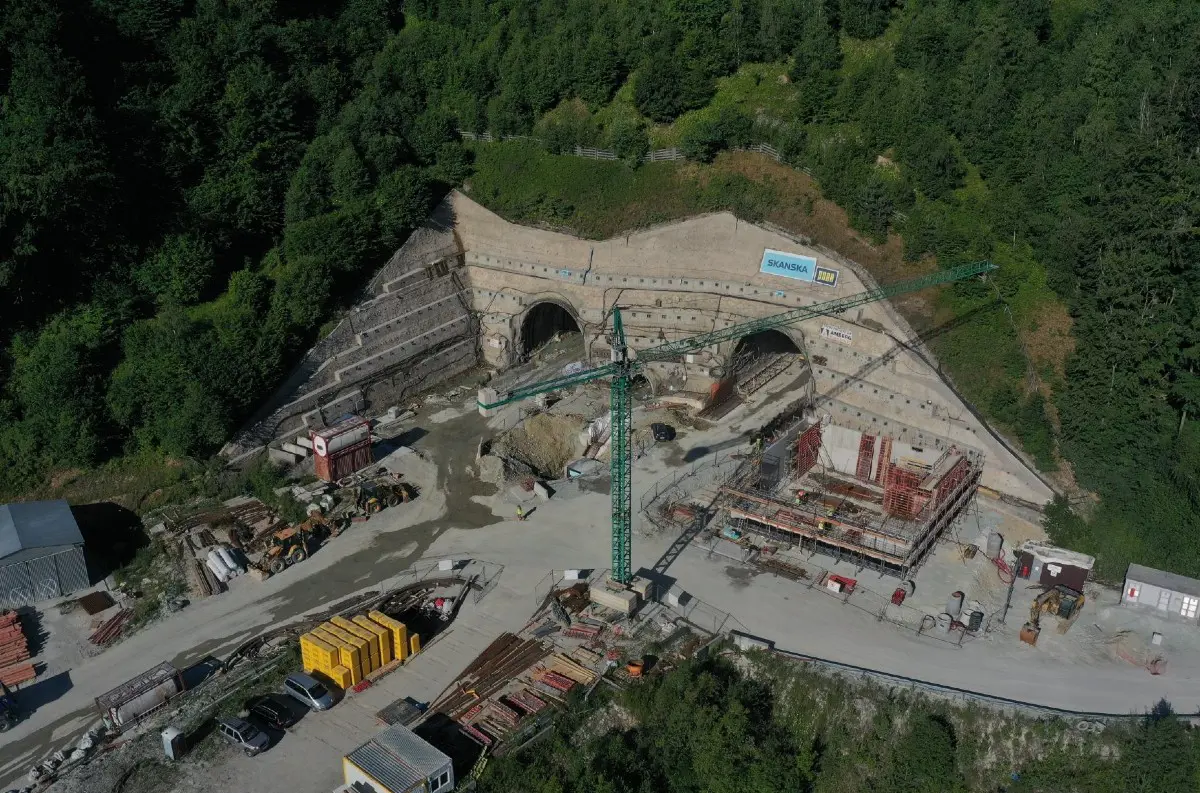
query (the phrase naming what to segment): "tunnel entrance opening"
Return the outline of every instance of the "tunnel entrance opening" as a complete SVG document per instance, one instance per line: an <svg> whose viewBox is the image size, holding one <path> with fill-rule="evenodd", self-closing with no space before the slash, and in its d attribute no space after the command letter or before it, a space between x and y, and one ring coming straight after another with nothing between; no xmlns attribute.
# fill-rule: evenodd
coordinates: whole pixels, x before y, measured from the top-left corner
<svg viewBox="0 0 1200 793"><path fill-rule="evenodd" d="M735 346L732 357L731 366L738 394L744 397L756 391L785 371L797 360L801 352L795 342L786 334L778 330L768 329L741 338Z"/></svg>
<svg viewBox="0 0 1200 793"><path fill-rule="evenodd" d="M569 334L580 334L581 330L575 319L568 310L555 303L543 302L535 305L528 312L522 324L521 339L521 347L523 356L527 357L536 350L556 338Z"/></svg>

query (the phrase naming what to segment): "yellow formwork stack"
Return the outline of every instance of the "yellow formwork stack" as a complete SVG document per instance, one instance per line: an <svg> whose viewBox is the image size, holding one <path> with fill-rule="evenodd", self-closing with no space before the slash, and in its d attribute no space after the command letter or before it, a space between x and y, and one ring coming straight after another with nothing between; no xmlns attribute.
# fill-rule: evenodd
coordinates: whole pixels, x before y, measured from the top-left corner
<svg viewBox="0 0 1200 793"><path fill-rule="evenodd" d="M406 660L409 655L409 644L407 628L404 624L388 616L377 610L373 610L367 613L370 620L390 631L392 635L394 657L402 661Z"/></svg>
<svg viewBox="0 0 1200 793"><path fill-rule="evenodd" d="M344 645L352 647L358 652L360 679L365 677L374 669L371 658L369 640L345 629L335 623L330 622L321 626L325 631L337 636L342 641Z"/></svg>
<svg viewBox="0 0 1200 793"><path fill-rule="evenodd" d="M392 635L390 630L374 622L364 615L359 615L352 618L355 625L375 635L378 640L381 666L389 664L393 659L393 645Z"/></svg>
<svg viewBox="0 0 1200 793"><path fill-rule="evenodd" d="M347 667L343 665L339 665L331 669L327 676L337 685L344 690L348 689L354 684L351 670Z"/></svg>
<svg viewBox="0 0 1200 793"><path fill-rule="evenodd" d="M374 671L382 666L381 654L378 636L374 632L366 630L352 621L340 616L336 616L330 621L347 632L364 640L368 643L368 651L370 659L370 671ZM364 674L369 671L365 668Z"/></svg>
<svg viewBox="0 0 1200 793"><path fill-rule="evenodd" d="M350 635L338 627L329 623L325 623L313 632L329 637L328 641L339 647L341 665L346 667L350 671L352 685L359 683L370 669L364 669L364 665L369 667L369 652L366 648L366 642L360 638Z"/></svg>
<svg viewBox="0 0 1200 793"><path fill-rule="evenodd" d="M410 637L410 657L419 653L421 649L420 638L418 634L412 634Z"/></svg>
<svg viewBox="0 0 1200 793"><path fill-rule="evenodd" d="M307 672L319 672L323 674L329 674L340 662L338 648L312 633L305 633L300 638L300 645L303 669Z"/></svg>

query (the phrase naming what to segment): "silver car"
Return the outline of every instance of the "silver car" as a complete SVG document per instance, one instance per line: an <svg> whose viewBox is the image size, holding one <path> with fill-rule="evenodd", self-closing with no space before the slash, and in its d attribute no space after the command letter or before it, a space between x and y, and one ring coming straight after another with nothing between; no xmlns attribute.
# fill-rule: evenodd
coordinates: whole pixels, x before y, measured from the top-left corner
<svg viewBox="0 0 1200 793"><path fill-rule="evenodd" d="M249 722L240 718L222 718L217 720L217 730L225 739L235 746L243 750L247 756L252 757L268 748L270 741L269 736Z"/></svg>
<svg viewBox="0 0 1200 793"><path fill-rule="evenodd" d="M292 673L287 676L283 683L283 691L290 696L313 710L320 711L327 710L335 704L335 699L326 686L306 673Z"/></svg>

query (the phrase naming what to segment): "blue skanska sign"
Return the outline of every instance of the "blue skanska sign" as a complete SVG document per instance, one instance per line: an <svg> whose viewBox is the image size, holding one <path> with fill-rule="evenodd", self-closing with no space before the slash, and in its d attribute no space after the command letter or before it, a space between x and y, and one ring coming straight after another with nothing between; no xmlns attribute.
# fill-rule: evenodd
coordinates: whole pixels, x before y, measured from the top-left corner
<svg viewBox="0 0 1200 793"><path fill-rule="evenodd" d="M760 272L808 282L817 281L823 285L836 286L838 271L818 266L815 258L769 249L765 249L760 267Z"/></svg>

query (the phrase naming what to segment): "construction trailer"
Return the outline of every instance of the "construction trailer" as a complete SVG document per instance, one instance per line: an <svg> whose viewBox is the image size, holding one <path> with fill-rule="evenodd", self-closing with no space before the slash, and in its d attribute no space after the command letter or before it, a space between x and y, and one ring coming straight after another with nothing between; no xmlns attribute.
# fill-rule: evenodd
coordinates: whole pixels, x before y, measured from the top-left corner
<svg viewBox="0 0 1200 793"><path fill-rule="evenodd" d="M1123 606L1151 611L1162 618L1188 623L1193 625L1200 624L1200 580L1136 564L1129 564L1121 601Z"/></svg>
<svg viewBox="0 0 1200 793"><path fill-rule="evenodd" d="M925 560L938 537L961 515L975 495L982 472L982 453L958 446L927 450L906 445L886 435L872 435L824 421L809 413L775 436L777 440L764 450L759 464L744 466L720 488L731 519L746 529L885 573L907 578Z"/></svg>
<svg viewBox="0 0 1200 793"><path fill-rule="evenodd" d="M355 749L343 758L343 770L344 784L352 790L355 784L369 789L376 793L446 793L454 789L454 770L449 757L402 724L394 724Z"/></svg>
<svg viewBox="0 0 1200 793"><path fill-rule="evenodd" d="M348 416L330 426L310 431L310 438L314 455L315 475L326 482L336 482L372 464L372 438L369 420L356 416Z"/></svg>
<svg viewBox="0 0 1200 793"><path fill-rule="evenodd" d="M1026 541L1016 548L1017 563L1014 573L1017 578L1032 580L1048 590L1058 586L1064 586L1081 593L1095 563L1094 557L1070 550L1057 547L1043 541Z"/></svg>

